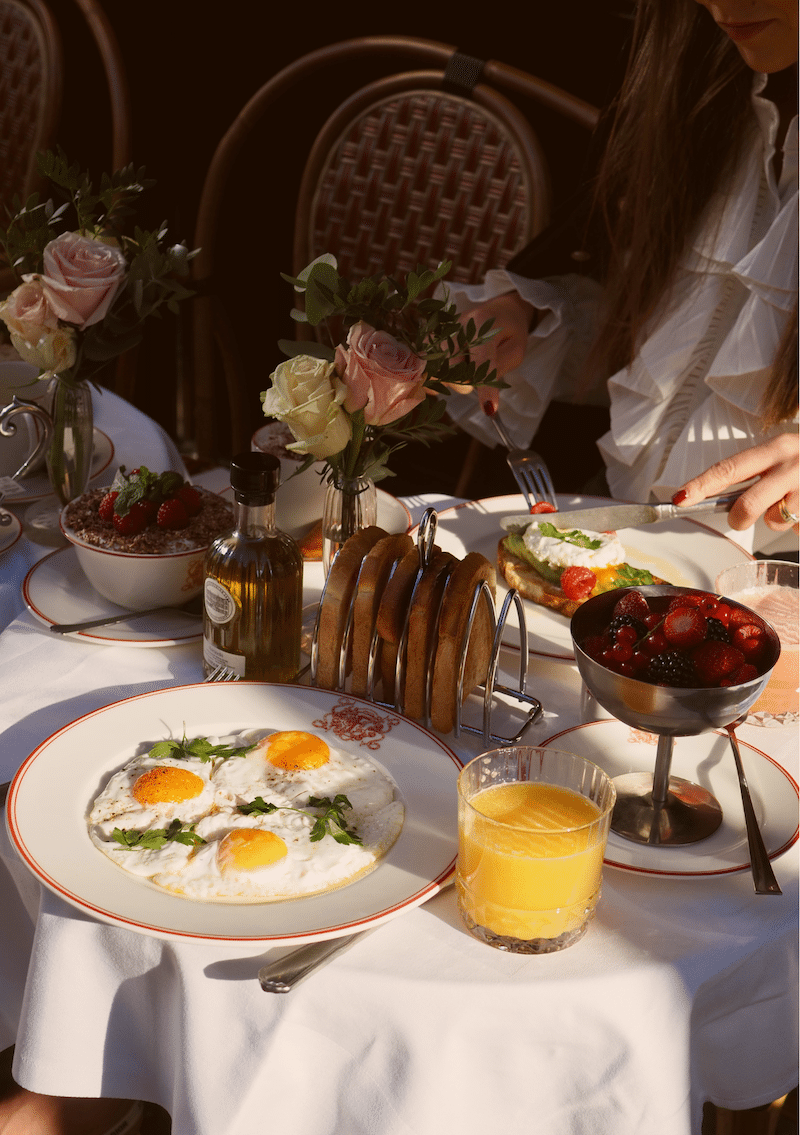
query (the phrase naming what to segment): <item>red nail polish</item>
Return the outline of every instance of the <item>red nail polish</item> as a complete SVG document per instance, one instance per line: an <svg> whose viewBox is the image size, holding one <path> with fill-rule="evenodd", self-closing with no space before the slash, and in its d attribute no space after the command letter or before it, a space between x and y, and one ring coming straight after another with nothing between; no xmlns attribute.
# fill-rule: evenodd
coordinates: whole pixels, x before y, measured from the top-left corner
<svg viewBox="0 0 800 1135"><path fill-rule="evenodd" d="M494 415L496 411L495 407L492 403L487 401L482 404L482 408L485 414L490 417Z"/></svg>
<svg viewBox="0 0 800 1135"><path fill-rule="evenodd" d="M688 495L687 491L683 489L676 491L672 499L673 505L678 506L682 504L686 499Z"/></svg>

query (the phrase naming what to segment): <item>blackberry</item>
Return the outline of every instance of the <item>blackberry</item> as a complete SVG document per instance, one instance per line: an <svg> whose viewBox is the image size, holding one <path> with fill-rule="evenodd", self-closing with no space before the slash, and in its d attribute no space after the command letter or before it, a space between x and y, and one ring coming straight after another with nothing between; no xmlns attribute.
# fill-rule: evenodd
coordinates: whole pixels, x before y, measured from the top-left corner
<svg viewBox="0 0 800 1135"><path fill-rule="evenodd" d="M638 640L642 638L647 634L647 627L638 619L634 616L629 614L621 614L613 618L609 624L608 631L614 638L617 630L625 626L632 626L636 631Z"/></svg>
<svg viewBox="0 0 800 1135"><path fill-rule="evenodd" d="M694 687L697 683L697 678L694 666L690 659L678 651L668 651L652 657L647 672L647 679L655 684L679 687Z"/></svg>
<svg viewBox="0 0 800 1135"><path fill-rule="evenodd" d="M707 639L727 643L731 643L731 638L728 630L720 620L712 617L707 617Z"/></svg>

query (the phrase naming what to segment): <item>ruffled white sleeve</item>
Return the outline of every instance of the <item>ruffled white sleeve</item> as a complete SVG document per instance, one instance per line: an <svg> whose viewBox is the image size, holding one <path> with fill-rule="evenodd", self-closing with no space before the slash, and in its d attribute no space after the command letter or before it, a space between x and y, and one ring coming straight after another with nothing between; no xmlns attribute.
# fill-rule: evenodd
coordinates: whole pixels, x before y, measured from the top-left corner
<svg viewBox="0 0 800 1135"><path fill-rule="evenodd" d="M572 402L593 336L602 289L594 280L576 274L534 281L504 270L491 270L482 285L448 284L451 301L463 312L480 303L514 290L543 313L529 337L524 358L520 367L504 376L509 388L502 391L500 407L504 423L515 443L523 448L528 447L551 400L566 396ZM471 394L448 397L448 411L452 419L467 432L491 446L497 445L497 435L481 410L478 396ZM586 391L584 401L605 401L605 389Z"/></svg>

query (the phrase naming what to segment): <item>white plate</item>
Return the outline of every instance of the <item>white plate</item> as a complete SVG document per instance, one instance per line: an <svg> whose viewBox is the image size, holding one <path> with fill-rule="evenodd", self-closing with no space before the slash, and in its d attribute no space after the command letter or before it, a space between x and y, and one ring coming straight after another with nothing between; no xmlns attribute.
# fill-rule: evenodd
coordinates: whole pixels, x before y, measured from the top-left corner
<svg viewBox="0 0 800 1135"><path fill-rule="evenodd" d="M713 590L715 578L724 567L753 560L745 550L721 534L691 519L680 519L632 529L621 529L618 534L632 566L647 569L676 586L687 586ZM497 545L503 534L499 521L503 516L520 513L520 496L513 495L468 502L439 513L436 544L459 557L471 551L481 552L494 565L497 561ZM568 619L539 605L524 601L525 617L530 652L540 655L564 659L574 659ZM609 503L606 498L558 495L556 499L561 510L583 508ZM520 631L515 609L512 605L503 644L518 649ZM508 591L498 573L498 609Z"/></svg>
<svg viewBox="0 0 800 1135"><path fill-rule="evenodd" d="M10 835L24 862L43 884L82 911L110 923L161 938L281 945L333 938L378 925L424 902L438 891L453 873L457 848L456 781L462 763L443 742L417 724L355 697L302 687L242 682L177 687L137 696L94 711L58 731L35 750L18 771L8 795L7 822ZM407 812L401 834L389 853L369 875L331 893L288 901L241 905L197 902L172 895L119 869L90 842L85 821L87 809L107 775L124 764L140 747L171 736L202 736L262 727L330 732L344 748L363 748L388 771L398 785Z"/></svg>
<svg viewBox="0 0 800 1135"><path fill-rule="evenodd" d="M610 833L604 862L612 866L647 874L670 876L712 876L750 869L750 861L744 816L736 768L727 733L712 731L695 736L675 738L671 768L673 774L709 789L723 809L723 823L712 836L693 844L652 848ZM778 857L797 841L798 835L798 787L790 775L765 753L740 740L743 762L757 819L770 859ZM654 771L657 737L637 730L610 718L570 728L540 743L584 756L613 777L629 772Z"/></svg>
<svg viewBox="0 0 800 1135"><path fill-rule="evenodd" d="M54 494L46 471L41 470L33 473L18 483L19 492L7 494L5 498L6 503L27 504ZM96 427L93 432L93 447L91 476L90 481L96 478L107 469L113 460L115 451L112 440Z"/></svg>
<svg viewBox="0 0 800 1135"><path fill-rule="evenodd" d="M70 546L50 553L31 567L22 584L23 598L31 612L46 625L75 622L124 613L125 609L104 598L89 583L78 562L74 548ZM162 647L193 642L202 638L202 618L165 612L74 633L67 636L102 645L120 645L136 647Z"/></svg>
<svg viewBox="0 0 800 1135"><path fill-rule="evenodd" d="M16 515L4 509L0 508L0 518L8 518L10 522L0 526L0 555L8 550L17 542L21 535L22 531L22 526L20 521Z"/></svg>
<svg viewBox="0 0 800 1135"><path fill-rule="evenodd" d="M411 514L403 502L377 487L376 492L377 514L377 525L390 534L403 533L408 532L411 527L412 521Z"/></svg>

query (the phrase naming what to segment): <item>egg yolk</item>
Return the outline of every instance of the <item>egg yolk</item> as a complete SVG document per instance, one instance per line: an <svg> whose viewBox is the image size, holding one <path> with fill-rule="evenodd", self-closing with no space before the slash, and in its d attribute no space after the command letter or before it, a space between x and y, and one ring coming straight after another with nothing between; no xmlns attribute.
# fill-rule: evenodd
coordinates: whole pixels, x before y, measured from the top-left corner
<svg viewBox="0 0 800 1135"><path fill-rule="evenodd" d="M315 769L329 762L329 747L323 739L304 731L282 731L269 736L266 757L276 767L287 770Z"/></svg>
<svg viewBox="0 0 800 1135"><path fill-rule="evenodd" d="M133 797L142 805L182 802L199 796L204 788L204 782L201 777L187 770L171 766L158 766L141 775L136 781L133 787Z"/></svg>
<svg viewBox="0 0 800 1135"><path fill-rule="evenodd" d="M284 857L287 853L287 844L273 832L256 829L238 829L229 833L221 840L217 853L217 859L222 871L233 870L246 871L269 865Z"/></svg>

